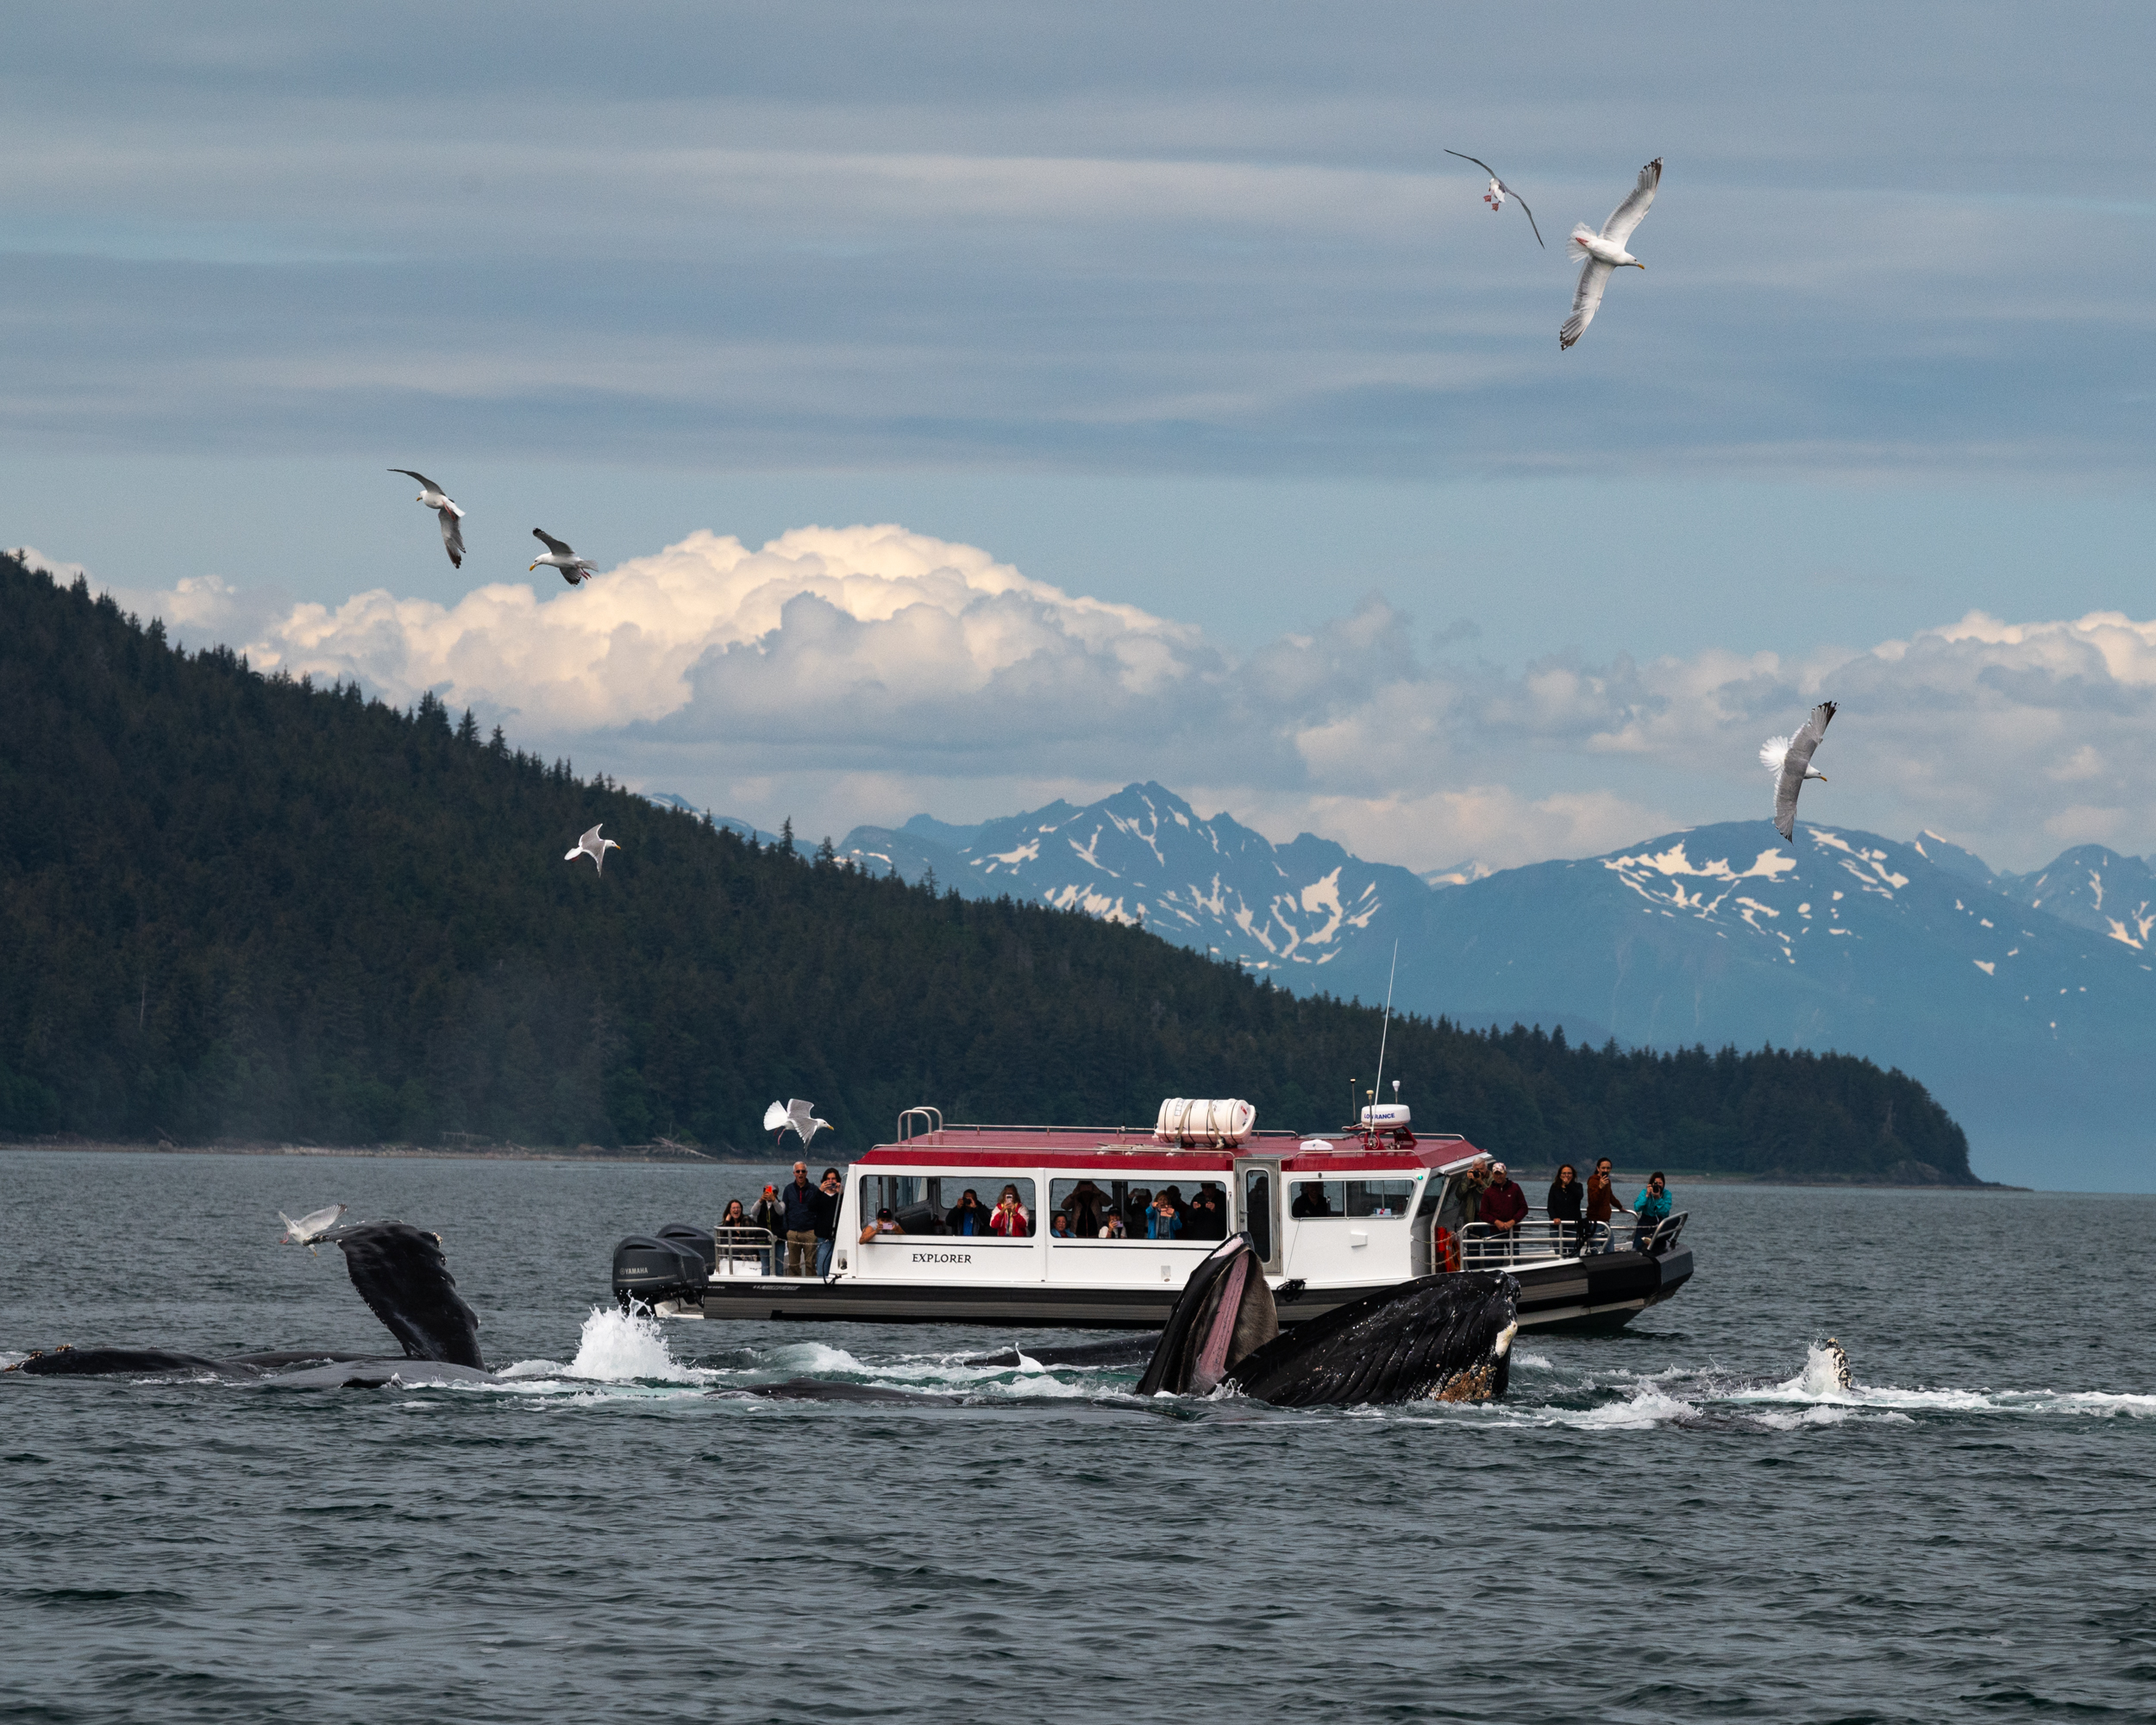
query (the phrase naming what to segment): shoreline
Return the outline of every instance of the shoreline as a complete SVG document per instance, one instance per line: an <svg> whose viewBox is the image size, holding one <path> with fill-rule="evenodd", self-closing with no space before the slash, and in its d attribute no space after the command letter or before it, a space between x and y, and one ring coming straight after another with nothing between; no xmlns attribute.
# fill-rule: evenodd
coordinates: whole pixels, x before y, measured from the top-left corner
<svg viewBox="0 0 2156 1725"><path fill-rule="evenodd" d="M0 1148L90 1154L117 1152L177 1155L373 1158L468 1161L567 1162L635 1165L768 1166L773 1159L768 1153L715 1152L680 1146L640 1145L615 1149L601 1146L528 1146L517 1145L428 1147L400 1143L330 1146L281 1143L221 1143L187 1145L55 1138L52 1139L0 1139ZM1809 1189L2030 1194L2038 1189L1990 1181L1914 1182L1827 1177L1808 1179L1785 1174L1761 1175L1664 1168L1670 1184L1786 1186ZM1554 1177L1555 1169L1520 1171L1525 1185Z"/></svg>

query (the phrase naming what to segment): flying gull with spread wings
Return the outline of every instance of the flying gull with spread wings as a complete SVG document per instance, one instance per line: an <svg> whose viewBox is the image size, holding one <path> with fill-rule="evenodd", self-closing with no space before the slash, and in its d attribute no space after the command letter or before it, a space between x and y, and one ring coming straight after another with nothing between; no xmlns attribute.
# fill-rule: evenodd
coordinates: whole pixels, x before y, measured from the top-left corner
<svg viewBox="0 0 2156 1725"><path fill-rule="evenodd" d="M416 480L423 488L415 501L436 511L445 549L454 567L460 568L465 553L460 523L464 512L436 483L414 470L389 469Z"/></svg>
<svg viewBox="0 0 2156 1725"><path fill-rule="evenodd" d="M1539 245L1546 246L1540 239L1539 227L1524 199L1498 177L1495 171L1480 160L1447 148L1445 153L1471 162L1489 175L1489 185L1483 198L1494 214L1501 211L1507 197L1516 200L1529 220Z"/></svg>
<svg viewBox="0 0 2156 1725"><path fill-rule="evenodd" d="M1826 776L1809 763L1837 710L1835 702L1827 701L1814 706L1806 724L1791 737L1771 737L1761 748L1758 757L1776 780L1774 825L1785 840L1792 839L1799 793L1808 779L1826 782Z"/></svg>
<svg viewBox="0 0 2156 1725"><path fill-rule="evenodd" d="M596 566L589 560L577 556L569 544L535 527L533 535L548 547L548 552L535 561L530 567L532 571L543 565L556 568L572 587L596 574Z"/></svg>
<svg viewBox="0 0 2156 1725"><path fill-rule="evenodd" d="M812 1102L799 1099L792 1099L784 1104L774 1101L767 1111L763 1123L764 1129L779 1134L781 1138L786 1130L792 1129L799 1135L805 1148L818 1130L829 1128L829 1122L814 1116Z"/></svg>
<svg viewBox="0 0 2156 1725"><path fill-rule="evenodd" d="M565 854L564 861L573 861L586 856L592 858L599 873L603 874L604 855L608 848L621 848L616 840L600 837L602 823L583 833L576 845Z"/></svg>
<svg viewBox="0 0 2156 1725"><path fill-rule="evenodd" d="M1647 213L1657 192L1664 163L1658 157L1641 169L1635 187L1614 210L1598 234L1583 223L1576 224L1568 244L1568 257L1584 262L1576 290L1571 315L1560 329L1560 350L1574 346L1595 317L1608 279L1617 267L1646 267L1626 249L1626 242Z"/></svg>
<svg viewBox="0 0 2156 1725"><path fill-rule="evenodd" d="M310 1250L331 1229L335 1227L347 1207L342 1202L315 1211L296 1220L279 1211L276 1213L287 1231L279 1243L294 1243L307 1245Z"/></svg>

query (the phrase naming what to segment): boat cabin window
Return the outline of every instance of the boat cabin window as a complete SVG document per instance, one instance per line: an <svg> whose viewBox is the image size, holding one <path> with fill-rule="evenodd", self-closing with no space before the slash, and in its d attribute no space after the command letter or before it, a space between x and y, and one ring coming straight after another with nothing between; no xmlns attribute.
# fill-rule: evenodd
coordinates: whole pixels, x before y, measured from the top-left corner
<svg viewBox="0 0 2156 1725"><path fill-rule="evenodd" d="M1023 1223L1008 1238L1028 1238L1039 1232L1035 1201L1036 1182L1029 1176L991 1172L975 1175L912 1176L867 1173L860 1176L860 1214L874 1218L881 1208L889 1208L902 1233L912 1235L970 1234L987 1239L1000 1237L993 1224L993 1214L1006 1187L1014 1189Z"/></svg>
<svg viewBox="0 0 2156 1725"><path fill-rule="evenodd" d="M1244 1226L1251 1237L1257 1258L1267 1265L1275 1264L1270 1175L1263 1169L1246 1170L1244 1209Z"/></svg>
<svg viewBox="0 0 2156 1725"><path fill-rule="evenodd" d="M1293 1181L1289 1183L1291 1215L1302 1220L1406 1217L1413 1201L1415 1182L1411 1179L1368 1180Z"/></svg>
<svg viewBox="0 0 2156 1725"><path fill-rule="evenodd" d="M1135 1173L1118 1179L1057 1178L1050 1180L1048 1226L1051 1238L1100 1244L1119 1241L1156 1242L1163 1237L1189 1241L1225 1239L1229 1195L1223 1178ZM1158 1207L1164 1197L1171 1209L1173 1223L1163 1220Z"/></svg>

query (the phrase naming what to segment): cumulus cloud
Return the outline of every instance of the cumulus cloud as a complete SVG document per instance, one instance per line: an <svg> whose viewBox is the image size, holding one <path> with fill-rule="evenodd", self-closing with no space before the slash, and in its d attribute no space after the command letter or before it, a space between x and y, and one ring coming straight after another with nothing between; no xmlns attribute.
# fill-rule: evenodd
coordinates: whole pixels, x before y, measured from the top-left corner
<svg viewBox="0 0 2156 1725"><path fill-rule="evenodd" d="M450 605L368 591L333 607L241 593L211 577L123 601L164 616L183 639L229 641L262 669L353 680L399 704L428 691L508 727L517 741L767 822L792 812L806 830L931 812L969 819L1153 777L1283 837L1310 829L1371 856L1427 869L1472 856L1498 866L1609 849L1680 824L1766 813L1756 745L1825 696L1844 708L1821 759L1834 786L1808 799L1807 816L1902 834L1928 826L2009 867L2030 867L2071 842L2156 849L2156 625L2113 612L2016 624L1977 613L1904 638L1796 657L1721 649L1643 662L1555 656L1515 668L1421 656L1413 624L1380 598L1237 660L1189 624L1041 583L977 548L884 526L797 529L757 549L705 531L569 590L490 584Z"/></svg>

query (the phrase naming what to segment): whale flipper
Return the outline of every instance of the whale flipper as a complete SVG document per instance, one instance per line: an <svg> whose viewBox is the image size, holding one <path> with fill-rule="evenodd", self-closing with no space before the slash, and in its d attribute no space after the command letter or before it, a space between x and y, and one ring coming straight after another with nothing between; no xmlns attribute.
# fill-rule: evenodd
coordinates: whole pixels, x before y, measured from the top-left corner
<svg viewBox="0 0 2156 1725"><path fill-rule="evenodd" d="M411 1358L485 1370L478 1343L479 1317L457 1293L438 1236L399 1221L366 1222L329 1231L323 1238L343 1250L348 1275L357 1291Z"/></svg>
<svg viewBox="0 0 2156 1725"><path fill-rule="evenodd" d="M1397 1284L1283 1332L1250 1237L1245 1233L1227 1240L1192 1272L1138 1387L1138 1393L1204 1393L1225 1382L1253 1398L1283 1407L1395 1402L1426 1398L1480 1401L1502 1396L1508 1384L1509 1349L1517 1328L1517 1283L1507 1275L1482 1272L1441 1275Z"/></svg>

